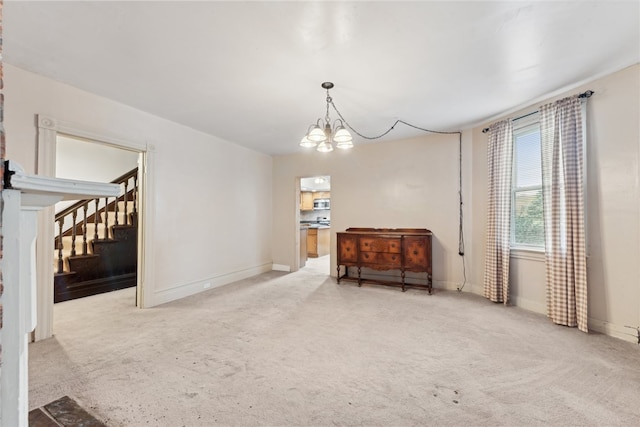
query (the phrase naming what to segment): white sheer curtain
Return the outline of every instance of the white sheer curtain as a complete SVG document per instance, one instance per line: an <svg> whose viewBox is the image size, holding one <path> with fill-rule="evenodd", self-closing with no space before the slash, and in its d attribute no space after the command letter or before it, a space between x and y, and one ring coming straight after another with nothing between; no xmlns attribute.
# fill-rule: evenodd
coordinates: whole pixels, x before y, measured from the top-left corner
<svg viewBox="0 0 640 427"><path fill-rule="evenodd" d="M484 296L492 301L507 304L509 295L510 222L511 208L512 159L513 147L512 137L513 131L511 118L492 124L489 129L488 156L488 193L487 234L484 285Z"/></svg>
<svg viewBox="0 0 640 427"><path fill-rule="evenodd" d="M544 215L547 301L548 315L555 323L568 326L577 327L582 331L587 332L587 287L586 254L584 223L583 164L583 142L581 101L576 95L540 107L541 130Z"/></svg>

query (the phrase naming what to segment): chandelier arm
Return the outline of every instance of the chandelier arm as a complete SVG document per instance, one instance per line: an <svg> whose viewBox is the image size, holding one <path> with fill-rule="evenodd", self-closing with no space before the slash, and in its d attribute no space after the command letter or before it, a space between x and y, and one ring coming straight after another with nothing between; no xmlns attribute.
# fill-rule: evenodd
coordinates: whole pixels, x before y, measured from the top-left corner
<svg viewBox="0 0 640 427"><path fill-rule="evenodd" d="M367 139L371 140L378 139L386 135L393 130L398 123L401 123L407 126L426 132L440 134L461 134L461 131L442 131L432 130L416 126L404 121L399 119L395 121L393 125L387 130L381 134L376 136L367 136L362 134L352 127L346 119L345 119L337 108L334 102L332 100L329 102L337 114L347 127L355 133L361 137Z"/></svg>

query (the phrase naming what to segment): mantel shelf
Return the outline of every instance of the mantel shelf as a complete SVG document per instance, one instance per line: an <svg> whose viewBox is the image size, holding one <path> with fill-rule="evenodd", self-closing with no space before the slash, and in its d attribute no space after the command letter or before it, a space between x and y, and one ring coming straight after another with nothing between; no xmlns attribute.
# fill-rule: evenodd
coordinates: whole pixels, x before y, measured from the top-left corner
<svg viewBox="0 0 640 427"><path fill-rule="evenodd" d="M36 270L35 244L38 231L37 216L39 211L62 200L76 200L106 197L116 197L120 195L120 186L116 184L82 181L47 177L27 174L19 164L7 160L5 167L4 185L1 195L4 204L2 212L3 250L2 267L4 291L2 297L4 326L0 330L0 342L2 342L2 374L0 378L0 427L28 425L28 349L29 335L36 325Z"/></svg>

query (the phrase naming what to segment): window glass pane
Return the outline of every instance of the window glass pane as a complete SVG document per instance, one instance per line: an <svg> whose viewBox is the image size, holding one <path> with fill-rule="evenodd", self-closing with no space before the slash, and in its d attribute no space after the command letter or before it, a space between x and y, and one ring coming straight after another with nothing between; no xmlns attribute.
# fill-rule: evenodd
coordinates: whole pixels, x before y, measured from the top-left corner
<svg viewBox="0 0 640 427"><path fill-rule="evenodd" d="M536 190L515 191L514 198L514 243L519 245L536 246L544 246L544 225L542 195L542 189L534 189Z"/></svg>
<svg viewBox="0 0 640 427"><path fill-rule="evenodd" d="M539 129L534 129L515 135L515 180L514 187L524 187L539 186L542 184L541 171L541 155L540 136Z"/></svg>

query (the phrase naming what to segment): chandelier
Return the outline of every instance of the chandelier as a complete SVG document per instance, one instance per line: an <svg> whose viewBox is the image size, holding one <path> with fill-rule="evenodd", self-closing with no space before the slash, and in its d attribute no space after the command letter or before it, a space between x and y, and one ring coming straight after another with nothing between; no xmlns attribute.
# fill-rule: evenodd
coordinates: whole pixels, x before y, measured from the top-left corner
<svg viewBox="0 0 640 427"><path fill-rule="evenodd" d="M316 147L317 151L324 152L329 152L333 151L333 143L335 142L337 148L344 149L353 148L352 137L341 119L335 119L332 130L331 121L329 115L329 105L334 103L328 91L335 86L332 82L325 82L321 84L322 88L326 89L327 94L326 101L326 114L324 120L319 118L315 124L310 125L306 134L300 142L300 146L308 148Z"/></svg>

